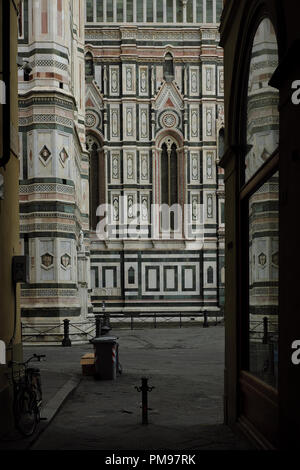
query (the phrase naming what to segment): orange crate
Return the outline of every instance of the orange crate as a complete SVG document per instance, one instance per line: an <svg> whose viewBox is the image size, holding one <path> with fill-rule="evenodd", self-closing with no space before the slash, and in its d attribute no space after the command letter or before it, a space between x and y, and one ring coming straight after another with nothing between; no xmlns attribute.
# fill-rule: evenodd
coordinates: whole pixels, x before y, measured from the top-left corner
<svg viewBox="0 0 300 470"><path fill-rule="evenodd" d="M93 376L95 373L95 357L94 353L88 353L81 357L81 359L80 364L82 368L82 374L85 376Z"/></svg>

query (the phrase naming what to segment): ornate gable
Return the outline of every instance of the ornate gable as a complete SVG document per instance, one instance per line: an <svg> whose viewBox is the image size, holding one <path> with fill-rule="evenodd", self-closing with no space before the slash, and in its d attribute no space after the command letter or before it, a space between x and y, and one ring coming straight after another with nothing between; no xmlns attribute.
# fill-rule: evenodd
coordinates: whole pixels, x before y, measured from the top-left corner
<svg viewBox="0 0 300 470"><path fill-rule="evenodd" d="M103 110L103 97L98 88L95 82L91 82L86 85L86 108L85 123L86 129L93 129L99 131L102 135L102 115L101 110Z"/></svg>
<svg viewBox="0 0 300 470"><path fill-rule="evenodd" d="M172 108L176 110L182 110L184 106L183 100L183 96L181 94L174 81L172 82L164 82L159 90L159 91L155 100L154 108L158 111L167 108Z"/></svg>
<svg viewBox="0 0 300 470"><path fill-rule="evenodd" d="M94 109L99 110L103 109L103 96L98 87L95 81L86 84L86 108L96 108Z"/></svg>

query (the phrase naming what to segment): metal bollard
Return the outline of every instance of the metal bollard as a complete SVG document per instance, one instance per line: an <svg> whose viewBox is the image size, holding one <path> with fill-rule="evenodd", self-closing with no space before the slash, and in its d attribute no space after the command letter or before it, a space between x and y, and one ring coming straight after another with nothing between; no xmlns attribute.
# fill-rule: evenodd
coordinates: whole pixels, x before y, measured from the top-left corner
<svg viewBox="0 0 300 470"><path fill-rule="evenodd" d="M203 328L208 328L209 326L208 320L208 316L206 311L204 311L204 319Z"/></svg>
<svg viewBox="0 0 300 470"><path fill-rule="evenodd" d="M204 317L203 328L207 328L209 327L207 315L206 309L204 313L203 312Z"/></svg>
<svg viewBox="0 0 300 470"><path fill-rule="evenodd" d="M106 305L104 300L102 304L103 318L103 326L109 328L109 330L113 329L111 327L110 320L110 316L109 312L106 311Z"/></svg>
<svg viewBox="0 0 300 470"><path fill-rule="evenodd" d="M156 387L149 387L148 384L148 378L142 377L144 378L141 378L142 383L142 387L135 387L138 392L142 392L142 424L147 426L148 422L148 392L150 392Z"/></svg>
<svg viewBox="0 0 300 470"><path fill-rule="evenodd" d="M263 319L263 344L268 344L268 319L269 318L265 317Z"/></svg>
<svg viewBox="0 0 300 470"><path fill-rule="evenodd" d="M101 336L101 319L100 315L96 315L95 318L95 337L98 338Z"/></svg>
<svg viewBox="0 0 300 470"><path fill-rule="evenodd" d="M71 341L69 335L69 328L70 320L66 319L64 321L64 337L62 342L62 346L65 347L70 347L72 346Z"/></svg>

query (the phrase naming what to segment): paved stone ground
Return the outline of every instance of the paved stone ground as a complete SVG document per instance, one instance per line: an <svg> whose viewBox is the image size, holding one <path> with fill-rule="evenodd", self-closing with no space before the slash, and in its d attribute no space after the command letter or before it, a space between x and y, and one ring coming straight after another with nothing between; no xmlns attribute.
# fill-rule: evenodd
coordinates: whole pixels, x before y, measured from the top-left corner
<svg viewBox="0 0 300 470"><path fill-rule="evenodd" d="M120 357L124 373L114 381L96 381L91 377L82 377L77 389L71 394L56 416L31 448L39 450L153 450L171 449L178 450L248 450L252 447L242 438L233 434L230 429L223 425L223 410L224 328L220 326L206 329L200 327L176 329L113 330L113 334L119 337ZM91 344L64 349L60 347L35 347L34 352L47 354L47 361L41 364L45 402L49 401L55 390L72 377L80 378L80 359L83 353L93 350ZM150 377L149 384L156 387L149 395L149 426L141 426L141 395L133 388L139 384L142 376ZM31 353L33 348L25 348L25 355Z"/></svg>

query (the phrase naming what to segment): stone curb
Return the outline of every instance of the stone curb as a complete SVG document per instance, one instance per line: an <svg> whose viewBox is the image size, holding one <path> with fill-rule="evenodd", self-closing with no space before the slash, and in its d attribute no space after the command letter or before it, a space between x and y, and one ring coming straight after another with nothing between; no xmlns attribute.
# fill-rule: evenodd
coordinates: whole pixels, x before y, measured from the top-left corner
<svg viewBox="0 0 300 470"><path fill-rule="evenodd" d="M64 403L70 395L78 386L81 381L81 376L73 376L63 385L42 409L41 414L42 420L39 426L37 433L34 438L29 444L27 450L34 450L34 447L38 440L41 435L50 424Z"/></svg>

